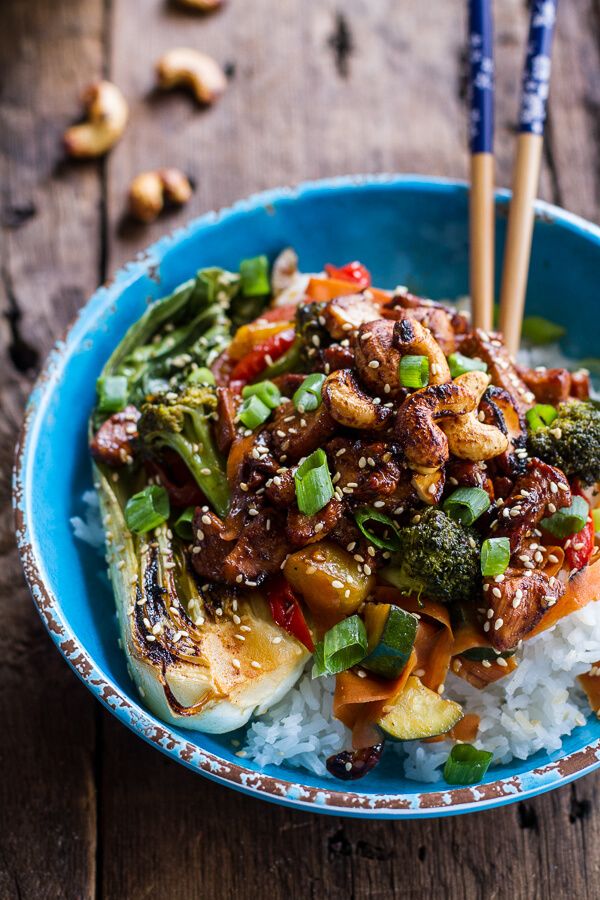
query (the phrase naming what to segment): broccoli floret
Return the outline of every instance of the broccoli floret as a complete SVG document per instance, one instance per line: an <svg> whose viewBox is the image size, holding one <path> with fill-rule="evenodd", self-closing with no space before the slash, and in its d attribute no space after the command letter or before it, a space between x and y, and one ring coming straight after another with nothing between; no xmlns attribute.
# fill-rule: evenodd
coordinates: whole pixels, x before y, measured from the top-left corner
<svg viewBox="0 0 600 900"><path fill-rule="evenodd" d="M600 480L600 405L592 401L571 400L560 404L557 409L558 415L551 424L529 434L528 443L528 453L562 470L568 478L578 477L584 485L590 485Z"/></svg>
<svg viewBox="0 0 600 900"><path fill-rule="evenodd" d="M475 597L481 586L480 557L481 542L477 532L456 522L439 509L431 508L422 513L418 522L399 528L400 549L392 561L392 565L382 572L385 579L405 593L414 593L427 599L445 602L469 601Z"/></svg>
<svg viewBox="0 0 600 900"><path fill-rule="evenodd" d="M229 489L223 465L214 442L210 421L218 403L214 387L203 385L191 385L178 394L172 392L154 397L142 406L141 417L138 423L138 432L141 445L153 450L167 448L174 450L181 457L217 513L222 516L227 515L229 500Z"/></svg>

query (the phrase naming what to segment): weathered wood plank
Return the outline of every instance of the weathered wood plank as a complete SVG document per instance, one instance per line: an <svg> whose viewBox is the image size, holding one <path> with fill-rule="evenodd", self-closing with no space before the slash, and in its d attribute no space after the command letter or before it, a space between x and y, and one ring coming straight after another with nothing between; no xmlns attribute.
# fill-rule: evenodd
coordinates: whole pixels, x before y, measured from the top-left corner
<svg viewBox="0 0 600 900"><path fill-rule="evenodd" d="M0 5L0 182L3 190L0 199L0 369L0 613L3 625L0 635L2 739L0 743L0 896L8 898L92 897L95 883L94 702L61 660L44 631L25 587L15 547L10 500L10 474L14 445L22 414L22 406L36 367L98 279L99 240L98 215L100 188L97 166L58 169L61 131L78 111L77 89L102 71L102 0L64 0L60 3L6 1Z"/></svg>

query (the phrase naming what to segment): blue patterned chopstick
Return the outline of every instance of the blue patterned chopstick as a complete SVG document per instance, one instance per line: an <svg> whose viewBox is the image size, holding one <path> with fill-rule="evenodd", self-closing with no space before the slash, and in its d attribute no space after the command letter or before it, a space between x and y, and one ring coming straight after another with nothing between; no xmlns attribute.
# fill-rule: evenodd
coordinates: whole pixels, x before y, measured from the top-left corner
<svg viewBox="0 0 600 900"><path fill-rule="evenodd" d="M491 0L469 0L469 52L470 74L470 143L471 153L492 153L494 132L494 66L493 43L493 24Z"/></svg>
<svg viewBox="0 0 600 900"><path fill-rule="evenodd" d="M525 66L523 74L519 126L520 132L543 135L551 66L551 51L557 7L557 0L533 0Z"/></svg>

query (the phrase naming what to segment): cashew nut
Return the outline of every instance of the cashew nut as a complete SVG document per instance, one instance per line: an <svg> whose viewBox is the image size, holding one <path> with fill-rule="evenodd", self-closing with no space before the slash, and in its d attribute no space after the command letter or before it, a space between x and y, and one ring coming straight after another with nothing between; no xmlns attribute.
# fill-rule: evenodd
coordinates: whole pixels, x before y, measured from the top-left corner
<svg viewBox="0 0 600 900"><path fill-rule="evenodd" d="M163 209L166 201L173 204L182 205L188 202L192 195L192 187L186 175L178 169L163 169L154 171L144 172L136 176L130 185L128 198L130 215L142 222L147 223L154 221Z"/></svg>
<svg viewBox="0 0 600 900"><path fill-rule="evenodd" d="M419 498L425 503L429 505L436 505L440 502L444 487L445 481L444 469L439 469L430 473L415 473L411 479L411 483Z"/></svg>
<svg viewBox="0 0 600 900"><path fill-rule="evenodd" d="M411 318L408 316L396 322L394 326L393 345L399 350L402 355L413 354L425 356L429 361L429 384L438 385L451 381L451 377L449 367L443 351L429 330L416 320Z"/></svg>
<svg viewBox="0 0 600 900"><path fill-rule="evenodd" d="M445 419L439 424L447 438L450 452L459 458L475 461L491 459L507 450L508 438L501 430L480 420L476 409L490 381L490 376L480 371L471 371L458 376L454 381L468 392L473 400L472 410L464 414Z"/></svg>
<svg viewBox="0 0 600 900"><path fill-rule="evenodd" d="M392 411L381 404L374 403L373 399L360 389L350 369L340 369L327 376L322 388L322 396L324 404L333 419L342 426L357 429L378 430L384 428Z"/></svg>
<svg viewBox="0 0 600 900"><path fill-rule="evenodd" d="M156 68L157 76L160 87L167 89L180 86L189 87L200 104L211 104L216 101L225 90L227 85L226 77L222 69L216 61L209 56L194 49L188 48L174 48L166 53L158 60Z"/></svg>
<svg viewBox="0 0 600 900"><path fill-rule="evenodd" d="M223 5L223 0L178 0L179 5L185 7L203 12L209 12L218 8Z"/></svg>
<svg viewBox="0 0 600 900"><path fill-rule="evenodd" d="M444 465L449 456L448 440L442 428L436 424L436 420L451 416L458 416L466 414L475 408L475 396L463 385L451 381L440 385L431 385L412 394L406 399L398 411L394 431L409 464L418 473L431 474Z"/></svg>
<svg viewBox="0 0 600 900"><path fill-rule="evenodd" d="M79 158L91 158L100 156L109 151L122 135L128 119L129 112L127 103L120 89L109 81L101 81L87 86L82 96L87 115L87 121L69 128L64 134L63 138L66 151L71 156Z"/></svg>
<svg viewBox="0 0 600 900"><path fill-rule="evenodd" d="M394 322L382 319L378 319L361 325L353 342L356 366L362 381L368 389L380 396L390 399L402 397L405 391L399 382L398 371L401 355L393 346Z"/></svg>

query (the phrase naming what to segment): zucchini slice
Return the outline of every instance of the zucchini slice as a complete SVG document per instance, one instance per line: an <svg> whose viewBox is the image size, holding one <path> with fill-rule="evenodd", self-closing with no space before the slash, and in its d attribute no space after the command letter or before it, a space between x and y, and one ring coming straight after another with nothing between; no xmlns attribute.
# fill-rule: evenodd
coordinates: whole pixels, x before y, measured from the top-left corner
<svg viewBox="0 0 600 900"><path fill-rule="evenodd" d="M445 700L437 693L424 686L416 676L410 676L404 688L394 700L390 709L376 723L386 735L394 739L404 741L428 738L449 732L463 717L463 711L459 704L453 701Z"/></svg>
<svg viewBox="0 0 600 900"><path fill-rule="evenodd" d="M397 678L404 668L409 658L415 641L418 624L417 617L395 605L370 603L365 607L364 619L368 637L368 656L360 663L362 667L382 677L390 679Z"/></svg>

